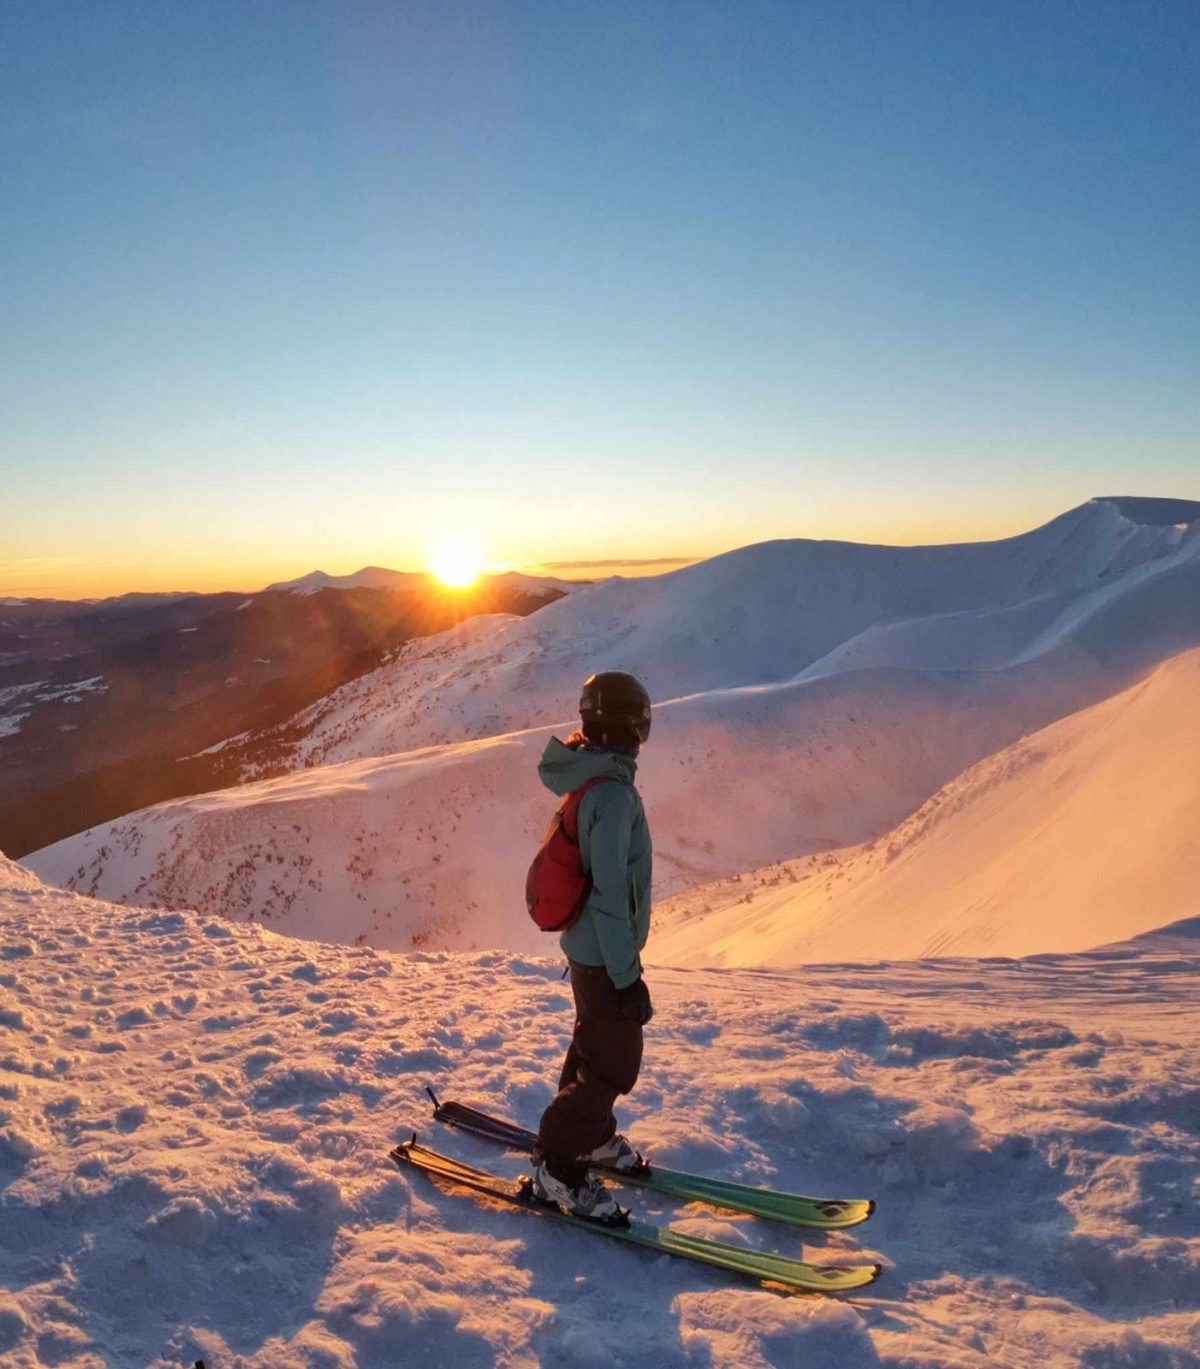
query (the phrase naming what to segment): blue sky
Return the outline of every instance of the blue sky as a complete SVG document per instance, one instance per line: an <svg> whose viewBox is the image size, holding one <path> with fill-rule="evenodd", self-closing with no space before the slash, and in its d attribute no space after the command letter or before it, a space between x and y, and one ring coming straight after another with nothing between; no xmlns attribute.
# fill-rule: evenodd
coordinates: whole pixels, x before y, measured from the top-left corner
<svg viewBox="0 0 1200 1369"><path fill-rule="evenodd" d="M314 566L419 565L436 536L467 532L504 563L702 554L774 535L929 541L1016 532L1096 493L1200 496L1200 7L1193 3L856 3L321 3L9 3L0 12L3 335L0 341L0 594L256 584Z"/></svg>

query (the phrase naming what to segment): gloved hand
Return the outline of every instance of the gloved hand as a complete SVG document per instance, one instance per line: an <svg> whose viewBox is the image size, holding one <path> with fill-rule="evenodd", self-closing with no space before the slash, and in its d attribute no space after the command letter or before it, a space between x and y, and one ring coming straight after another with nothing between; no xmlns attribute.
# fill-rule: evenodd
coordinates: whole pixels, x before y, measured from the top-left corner
<svg viewBox="0 0 1200 1369"><path fill-rule="evenodd" d="M652 1018L654 1012L648 987L641 976L629 986L617 991L617 1016L620 1020L634 1022L645 1026Z"/></svg>

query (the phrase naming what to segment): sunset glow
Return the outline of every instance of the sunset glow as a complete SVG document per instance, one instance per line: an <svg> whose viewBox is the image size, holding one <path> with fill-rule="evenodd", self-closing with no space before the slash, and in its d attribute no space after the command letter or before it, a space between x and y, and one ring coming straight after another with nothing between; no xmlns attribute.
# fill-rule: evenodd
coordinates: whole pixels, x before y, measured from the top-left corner
<svg viewBox="0 0 1200 1369"><path fill-rule="evenodd" d="M441 542L434 548L430 558L430 570L445 585L452 588L465 588L471 585L483 571L485 564L485 556L481 546L467 539L453 538Z"/></svg>
<svg viewBox="0 0 1200 1369"><path fill-rule="evenodd" d="M536 39L523 7L448 5L314 6L312 30L268 6L144 6L117 0L65 29L35 3L7 37L17 78L5 86L16 136L1 147L8 224L1 404L0 598L101 597L135 591L244 591L321 570L420 569L443 536L485 543L489 564L580 563L582 579L789 537L919 545L1013 536L1101 493L1200 497L1195 445L1195 178L1179 177L1193 155L1194 5L1087 7L1030 4L1000 35L990 6L872 6L867 43L855 7L778 5L709 7L691 23L673 6L539 6ZM1067 71L1055 55L1090 43L1097 66ZM125 53L134 81L98 54Z"/></svg>

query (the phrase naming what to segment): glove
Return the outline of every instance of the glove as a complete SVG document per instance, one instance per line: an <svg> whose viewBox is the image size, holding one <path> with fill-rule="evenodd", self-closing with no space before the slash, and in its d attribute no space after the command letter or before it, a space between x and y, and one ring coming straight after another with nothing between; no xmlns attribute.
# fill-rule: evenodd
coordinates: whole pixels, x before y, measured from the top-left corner
<svg viewBox="0 0 1200 1369"><path fill-rule="evenodd" d="M636 1023L643 1026L651 1020L654 1012L648 988L641 976L630 985L617 991L617 1009L616 1014L619 1020Z"/></svg>

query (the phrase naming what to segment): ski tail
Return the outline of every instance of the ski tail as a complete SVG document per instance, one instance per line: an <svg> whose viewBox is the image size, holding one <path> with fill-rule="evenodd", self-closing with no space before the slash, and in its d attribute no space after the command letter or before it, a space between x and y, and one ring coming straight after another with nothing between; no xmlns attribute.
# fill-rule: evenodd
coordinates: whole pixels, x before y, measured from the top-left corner
<svg viewBox="0 0 1200 1369"><path fill-rule="evenodd" d="M498 1143L518 1152L532 1154L536 1141L535 1133L513 1123L497 1118L454 1100L441 1102L431 1087L426 1086L425 1090L433 1103L435 1120L456 1128Z"/></svg>

